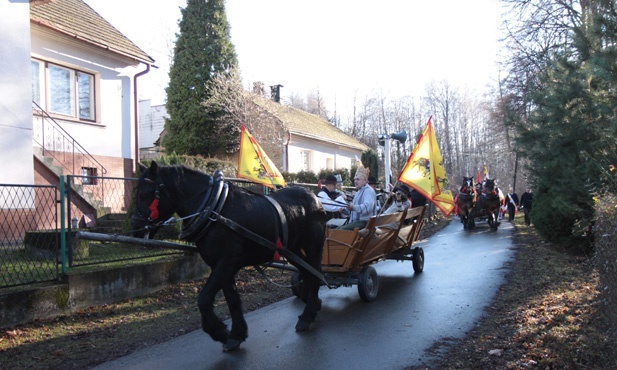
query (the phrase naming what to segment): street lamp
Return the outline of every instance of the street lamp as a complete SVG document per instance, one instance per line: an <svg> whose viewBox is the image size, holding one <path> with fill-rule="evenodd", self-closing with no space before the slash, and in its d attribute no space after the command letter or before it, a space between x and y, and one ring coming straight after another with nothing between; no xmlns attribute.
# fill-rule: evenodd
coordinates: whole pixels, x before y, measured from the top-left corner
<svg viewBox="0 0 617 370"><path fill-rule="evenodd" d="M385 180L384 187L388 192L390 188L391 168L390 143L390 139L398 140L400 142L404 144L407 138L407 134L405 130L390 135L386 134L382 134L378 136L379 141L380 145L384 145L385 173Z"/></svg>

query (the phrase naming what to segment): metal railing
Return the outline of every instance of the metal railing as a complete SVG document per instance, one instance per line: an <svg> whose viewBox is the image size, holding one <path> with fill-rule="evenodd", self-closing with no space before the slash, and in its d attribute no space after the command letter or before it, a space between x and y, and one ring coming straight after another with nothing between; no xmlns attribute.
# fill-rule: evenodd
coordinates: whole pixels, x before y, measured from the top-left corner
<svg viewBox="0 0 617 370"><path fill-rule="evenodd" d="M64 129L46 111L33 101L33 140L42 150L42 156L52 157L54 161L68 171L68 174L77 175L82 174L82 169L96 169L95 173L88 173L88 175L100 176L104 176L107 172L106 168L98 161Z"/></svg>

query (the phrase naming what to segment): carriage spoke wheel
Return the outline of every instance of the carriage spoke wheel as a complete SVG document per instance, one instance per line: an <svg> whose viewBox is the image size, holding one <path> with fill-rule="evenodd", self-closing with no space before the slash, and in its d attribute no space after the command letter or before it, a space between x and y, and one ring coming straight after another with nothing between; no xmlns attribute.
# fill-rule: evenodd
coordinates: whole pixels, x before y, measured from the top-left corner
<svg viewBox="0 0 617 370"><path fill-rule="evenodd" d="M419 247L415 247L412 254L413 260L412 259L413 268L415 273L420 273L423 271L424 265L424 255L423 248Z"/></svg>
<svg viewBox="0 0 617 370"><path fill-rule="evenodd" d="M358 278L358 291L361 298L363 300L366 302L370 302L376 299L379 287L379 282L377 273L375 269L371 266L364 266L360 272Z"/></svg>

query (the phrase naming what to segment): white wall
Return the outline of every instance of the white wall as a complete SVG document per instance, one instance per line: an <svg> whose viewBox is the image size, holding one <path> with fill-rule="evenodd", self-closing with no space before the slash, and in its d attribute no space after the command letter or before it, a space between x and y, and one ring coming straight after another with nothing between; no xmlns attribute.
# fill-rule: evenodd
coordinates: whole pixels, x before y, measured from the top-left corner
<svg viewBox="0 0 617 370"><path fill-rule="evenodd" d="M328 157L333 159L334 170L345 168L350 169L353 161L356 157L360 158L362 153L360 150L356 150L348 147L322 142L318 142L295 135L292 135L292 139L289 145L288 150L289 168L288 172L295 173L301 171L302 161L301 152L308 149L311 153L310 170L316 174L321 170L326 169Z"/></svg>
<svg viewBox="0 0 617 370"><path fill-rule="evenodd" d="M32 56L52 62L81 69L93 73L98 77L96 81L97 89L97 124L90 124L65 120L56 120L68 133L92 155L96 155L123 158L134 158L135 136L133 97L133 76L146 68L142 64L137 67L127 67L126 62L115 59L90 47L73 43L69 44L62 42L43 30L33 27L32 36Z"/></svg>
<svg viewBox="0 0 617 370"><path fill-rule="evenodd" d="M151 100L143 100L139 102L139 148L150 148L154 146L154 142L158 140L164 128L164 118L169 116L167 113L164 105L151 106Z"/></svg>
<svg viewBox="0 0 617 370"><path fill-rule="evenodd" d="M32 137L32 96L30 80L30 37L29 4L28 0L14 0L10 1L0 1L0 184L34 184Z"/></svg>

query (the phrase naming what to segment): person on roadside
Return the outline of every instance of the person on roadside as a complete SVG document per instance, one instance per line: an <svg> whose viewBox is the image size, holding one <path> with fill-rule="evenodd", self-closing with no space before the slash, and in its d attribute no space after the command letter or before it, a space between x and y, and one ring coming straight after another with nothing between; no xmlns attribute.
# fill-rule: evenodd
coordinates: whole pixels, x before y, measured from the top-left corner
<svg viewBox="0 0 617 370"><path fill-rule="evenodd" d="M519 205L519 209L522 208L524 213L524 217L525 225L530 226L531 222L530 215L532 209L533 203L533 195L532 190L531 188L527 188L527 190L522 194Z"/></svg>
<svg viewBox="0 0 617 370"><path fill-rule="evenodd" d="M350 213L349 223L340 227L342 229L352 230L356 228L363 229L366 225L370 217L374 216L375 209L376 195L375 191L368 183L368 170L360 166L356 172L354 179L354 183L356 190L353 200L347 207L347 209Z"/></svg>
<svg viewBox="0 0 617 370"><path fill-rule="evenodd" d="M329 220L333 218L342 218L342 211L347 204L345 200L345 195L341 192L337 190L337 178L333 175L328 175L325 180L321 189L317 195L325 210Z"/></svg>
<svg viewBox="0 0 617 370"><path fill-rule="evenodd" d="M508 215L508 219L511 223L513 221L516 213L519 202L519 198L517 194L515 193L513 189L512 190L512 191L507 194L506 199Z"/></svg>

